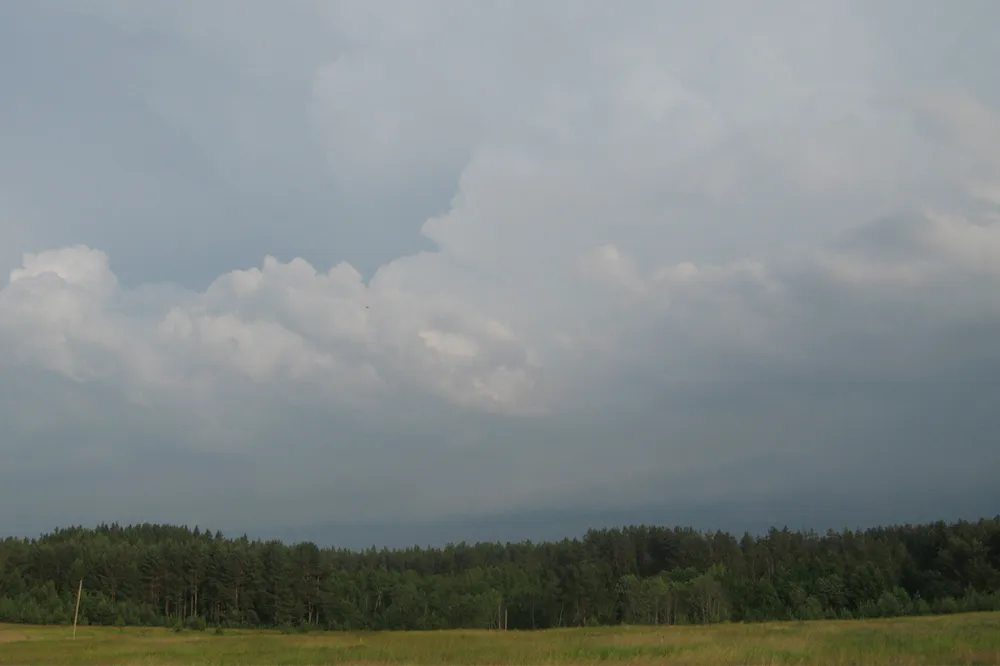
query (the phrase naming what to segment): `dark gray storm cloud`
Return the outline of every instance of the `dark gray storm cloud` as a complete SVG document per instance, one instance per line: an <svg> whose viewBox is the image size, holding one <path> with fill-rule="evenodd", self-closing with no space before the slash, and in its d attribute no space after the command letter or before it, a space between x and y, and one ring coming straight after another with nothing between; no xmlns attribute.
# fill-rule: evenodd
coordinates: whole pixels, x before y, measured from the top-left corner
<svg viewBox="0 0 1000 666"><path fill-rule="evenodd" d="M1000 357L1000 96L990 65L1000 59L990 28L1000 16L992 3L839 2L739 4L549 2L512 6L427 2L121 2L0 4L0 183L0 263L10 275L0 291L0 531L28 533L72 523L157 520L356 545L472 539L561 537L598 524L646 521L756 530L772 524L836 527L995 513Z"/></svg>

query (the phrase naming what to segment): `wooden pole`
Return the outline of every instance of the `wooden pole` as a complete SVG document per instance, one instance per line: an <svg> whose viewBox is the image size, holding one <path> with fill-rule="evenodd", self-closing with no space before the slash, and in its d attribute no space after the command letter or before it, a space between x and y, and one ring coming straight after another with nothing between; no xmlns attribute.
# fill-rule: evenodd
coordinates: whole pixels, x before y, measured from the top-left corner
<svg viewBox="0 0 1000 666"><path fill-rule="evenodd" d="M78 588L78 593L76 602L76 606L74 618L73 633L73 638L75 639L77 629L77 625L80 605L82 594L83 580L81 577Z"/></svg>

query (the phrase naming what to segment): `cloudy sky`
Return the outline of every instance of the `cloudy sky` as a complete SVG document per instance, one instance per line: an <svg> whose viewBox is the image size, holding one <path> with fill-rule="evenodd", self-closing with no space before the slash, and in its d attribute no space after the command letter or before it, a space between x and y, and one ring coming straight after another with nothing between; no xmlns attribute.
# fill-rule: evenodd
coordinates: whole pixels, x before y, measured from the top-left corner
<svg viewBox="0 0 1000 666"><path fill-rule="evenodd" d="M740 530L777 525L835 527L994 515L1000 508L1000 78L999 6L993 1L856 0L471 2L386 0L14 0L0 5L0 532L22 535L79 523L161 521L349 545L561 537L596 524L647 522Z"/></svg>

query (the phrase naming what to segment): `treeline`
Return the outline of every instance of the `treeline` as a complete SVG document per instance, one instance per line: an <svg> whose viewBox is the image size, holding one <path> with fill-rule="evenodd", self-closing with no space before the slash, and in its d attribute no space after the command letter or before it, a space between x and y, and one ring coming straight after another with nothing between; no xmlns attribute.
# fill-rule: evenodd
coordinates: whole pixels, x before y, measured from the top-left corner
<svg viewBox="0 0 1000 666"><path fill-rule="evenodd" d="M287 627L359 630L473 628L526 629L620 623L669 624L831 618L858 618L1000 609L1000 516L993 519L816 534L774 529L761 538L644 526L590 531L584 538L551 543L452 545L440 549L370 550L360 552L319 548L313 544L224 538L221 533L154 524L61 529L37 539L7 539L0 543L0 621L39 624L72 623L78 583L83 580L80 623L110 625Z"/></svg>

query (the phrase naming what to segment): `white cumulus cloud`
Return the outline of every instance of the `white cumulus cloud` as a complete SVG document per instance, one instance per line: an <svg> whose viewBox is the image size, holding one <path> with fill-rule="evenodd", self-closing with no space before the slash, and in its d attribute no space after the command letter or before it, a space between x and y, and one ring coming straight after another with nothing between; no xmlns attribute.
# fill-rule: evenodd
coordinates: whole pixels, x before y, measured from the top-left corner
<svg viewBox="0 0 1000 666"><path fill-rule="evenodd" d="M976 405L997 391L1000 266L1000 90L977 70L992 46L960 55L933 41L916 48L899 33L902 3L771 2L751 10L738 3L627 2L621 9L589 2L483 6L438 2L297 2L288 14L264 4L95 2L64 9L3 8L36 29L75 16L83 38L105 43L107 75L134 84L129 98L109 89L74 116L16 75L4 84L39 112L7 111L14 152L0 157L0 195L11 191L0 225L1 259L18 255L0 292L0 379L13 427L0 452L22 483L59 476L69 464L87 468L63 493L98 483L106 490L69 510L40 502L28 520L4 508L0 520L30 526L115 518L208 521L242 527L435 518L576 506L702 503L797 492L862 493L869 484L972 487L999 458L982 447L990 416ZM70 167L32 167L55 154L44 126L83 137L58 148L73 165L93 164L82 186ZM935 17L921 4L914 30L960 34L971 17ZM952 57L964 80L923 65L916 55ZM43 465L35 452L76 441L75 455ZM129 41L136 34L159 34L162 52ZM165 141L146 156L134 146L138 135ZM112 49L135 54L135 68L123 65ZM58 55L39 74L56 81ZM978 454L979 472L960 465Z"/></svg>

